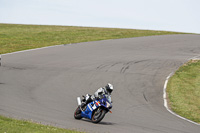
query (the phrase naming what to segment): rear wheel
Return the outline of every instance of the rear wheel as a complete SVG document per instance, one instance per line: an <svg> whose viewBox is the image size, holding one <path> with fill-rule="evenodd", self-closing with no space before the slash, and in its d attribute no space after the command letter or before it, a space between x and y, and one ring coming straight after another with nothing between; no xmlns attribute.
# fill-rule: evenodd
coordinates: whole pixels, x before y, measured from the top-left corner
<svg viewBox="0 0 200 133"><path fill-rule="evenodd" d="M92 122L95 123L99 123L104 117L106 113L106 110L99 108L94 112L94 113L92 117Z"/></svg>
<svg viewBox="0 0 200 133"><path fill-rule="evenodd" d="M74 118L77 119L81 119L82 118L81 114L81 110L79 105L78 107L75 111L74 114Z"/></svg>

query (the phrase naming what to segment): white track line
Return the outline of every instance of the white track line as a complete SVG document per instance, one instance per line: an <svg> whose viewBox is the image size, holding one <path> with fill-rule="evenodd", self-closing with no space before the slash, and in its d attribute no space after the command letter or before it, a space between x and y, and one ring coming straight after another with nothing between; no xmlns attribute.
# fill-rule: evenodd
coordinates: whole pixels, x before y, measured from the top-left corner
<svg viewBox="0 0 200 133"><path fill-rule="evenodd" d="M198 55L196 56L189 59L190 60L200 60L200 55Z"/></svg>
<svg viewBox="0 0 200 133"><path fill-rule="evenodd" d="M6 55L10 55L20 53L32 51L44 49L57 47L69 45L72 45L70 44L60 44L62 45L57 45L44 47L32 49L24 50L10 53L2 54L0 54L0 66L2 66L2 57Z"/></svg>
<svg viewBox="0 0 200 133"><path fill-rule="evenodd" d="M169 109L167 101L167 97L166 90L169 78L175 73L173 72L169 74L169 75L166 79L163 90L163 94L164 104L165 107L169 112L177 117L178 117L184 120L194 124L197 125L199 125L200 127L200 124L197 123L185 118L181 116L180 116Z"/></svg>
<svg viewBox="0 0 200 133"><path fill-rule="evenodd" d="M10 53L2 54L1 53L2 56L7 55L15 54L20 53L32 51L44 49L50 48L64 46L68 44L62 44L60 45L50 46L39 48L31 49L20 51Z"/></svg>

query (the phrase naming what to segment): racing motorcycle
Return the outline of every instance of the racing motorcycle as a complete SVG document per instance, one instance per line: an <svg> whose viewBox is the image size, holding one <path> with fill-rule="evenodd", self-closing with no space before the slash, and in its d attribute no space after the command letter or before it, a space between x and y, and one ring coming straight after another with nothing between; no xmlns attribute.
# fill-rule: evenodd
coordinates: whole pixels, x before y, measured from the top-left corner
<svg viewBox="0 0 200 133"><path fill-rule="evenodd" d="M82 101L80 97L77 97L78 106L74 113L74 118L77 119L85 118L89 119L94 123L99 123L104 117L107 112L113 113L109 110L112 108L111 96L109 95L103 94L105 95L103 95L94 101L89 103L82 109L81 106L82 102L86 101L85 100L85 99L84 95Z"/></svg>

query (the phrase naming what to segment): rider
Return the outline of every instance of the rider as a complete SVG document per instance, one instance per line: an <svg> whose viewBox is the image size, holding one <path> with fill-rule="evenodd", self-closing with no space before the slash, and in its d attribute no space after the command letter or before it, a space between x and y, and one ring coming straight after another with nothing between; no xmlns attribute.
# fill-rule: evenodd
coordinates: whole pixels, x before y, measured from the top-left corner
<svg viewBox="0 0 200 133"><path fill-rule="evenodd" d="M109 83L104 87L100 88L93 94L95 95L86 94L85 98L82 102L81 106L82 110L85 106L86 105L91 102L95 100L96 99L97 99L102 95L104 94L111 95L111 94L113 90L113 85Z"/></svg>

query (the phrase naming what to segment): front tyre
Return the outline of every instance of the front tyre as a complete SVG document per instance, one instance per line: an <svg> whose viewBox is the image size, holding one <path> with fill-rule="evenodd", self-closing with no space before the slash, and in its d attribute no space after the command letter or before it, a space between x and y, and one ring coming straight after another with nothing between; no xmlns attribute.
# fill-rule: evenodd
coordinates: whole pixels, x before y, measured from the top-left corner
<svg viewBox="0 0 200 133"><path fill-rule="evenodd" d="M81 114L81 110L79 105L78 107L75 111L74 114L74 118L77 119L81 119L82 118Z"/></svg>
<svg viewBox="0 0 200 133"><path fill-rule="evenodd" d="M99 123L104 117L106 113L106 110L99 108L94 112L94 113L92 117L92 122L95 123Z"/></svg>

